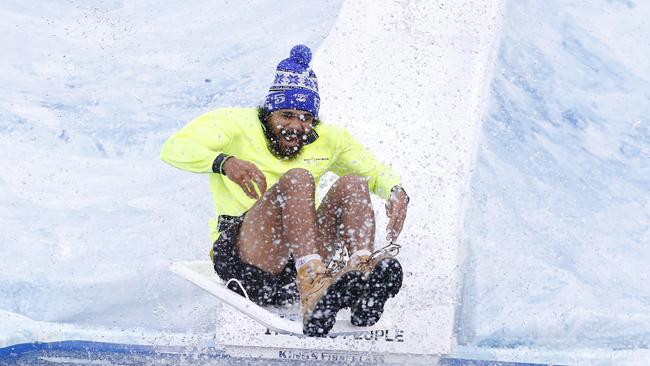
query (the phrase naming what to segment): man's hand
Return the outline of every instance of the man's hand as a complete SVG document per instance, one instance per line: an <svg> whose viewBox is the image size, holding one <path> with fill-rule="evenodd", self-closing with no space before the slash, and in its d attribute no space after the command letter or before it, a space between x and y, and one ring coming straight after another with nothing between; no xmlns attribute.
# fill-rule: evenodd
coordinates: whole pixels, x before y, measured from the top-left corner
<svg viewBox="0 0 650 366"><path fill-rule="evenodd" d="M260 192L260 195L266 191L266 179L262 172L254 164L247 161L241 160L234 157L229 157L223 165L223 171L227 177L240 186L247 196L254 199L259 199L260 197L257 192L253 183L255 183Z"/></svg>
<svg viewBox="0 0 650 366"><path fill-rule="evenodd" d="M401 187L393 190L390 198L386 203L386 211L389 221L387 228L387 241L391 244L395 243L402 229L406 217L409 198L405 191Z"/></svg>

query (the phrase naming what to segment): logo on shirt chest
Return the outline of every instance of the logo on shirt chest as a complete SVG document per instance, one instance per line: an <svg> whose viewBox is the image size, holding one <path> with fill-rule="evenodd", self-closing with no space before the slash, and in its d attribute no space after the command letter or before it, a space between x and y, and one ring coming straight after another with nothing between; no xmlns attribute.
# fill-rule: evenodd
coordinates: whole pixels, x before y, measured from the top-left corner
<svg viewBox="0 0 650 366"><path fill-rule="evenodd" d="M321 162L328 161L331 159L328 157L311 157L309 158L303 158L303 161L308 164L320 163Z"/></svg>

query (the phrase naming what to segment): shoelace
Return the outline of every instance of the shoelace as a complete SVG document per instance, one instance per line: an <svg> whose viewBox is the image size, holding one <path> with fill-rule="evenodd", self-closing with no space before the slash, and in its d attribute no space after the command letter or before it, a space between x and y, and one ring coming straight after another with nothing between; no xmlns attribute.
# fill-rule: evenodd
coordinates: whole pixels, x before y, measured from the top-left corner
<svg viewBox="0 0 650 366"><path fill-rule="evenodd" d="M338 270L333 270L328 267L322 272L316 272L316 276L312 279L312 282L316 280L317 277L332 278Z"/></svg>
<svg viewBox="0 0 650 366"><path fill-rule="evenodd" d="M362 265L366 265L365 266L369 265L372 260L378 257L383 254L388 254L394 257L398 255L399 254L399 250L402 246L398 244L392 243L391 243L380 249L375 250L372 254L370 254L366 260L362 261Z"/></svg>
<svg viewBox="0 0 650 366"><path fill-rule="evenodd" d="M310 279L311 283L315 282L317 279L322 278L329 278L333 277L336 272L336 271L333 270L329 268L329 266L323 271L315 271L313 275Z"/></svg>
<svg viewBox="0 0 650 366"><path fill-rule="evenodd" d="M340 271L346 266L348 261L343 258L339 259L332 259L329 264L327 268L327 272L329 272L333 275L335 273Z"/></svg>
<svg viewBox="0 0 650 366"><path fill-rule="evenodd" d="M399 253L401 246L401 245L393 243L391 243L380 249L372 253L369 258L373 258L382 253L387 253L391 255L392 256L397 256Z"/></svg>
<svg viewBox="0 0 650 366"><path fill-rule="evenodd" d="M373 259L385 253L390 255L394 257L398 255L401 247L399 244L391 243L373 252L369 257L365 259L361 259L360 264L361 267L367 267ZM339 255L340 259L332 259L328 265L327 270L331 272L331 274L338 272L345 268L350 259L343 258L345 257Z"/></svg>
<svg viewBox="0 0 650 366"><path fill-rule="evenodd" d="M328 268L325 271L321 272L316 272L312 278L310 278L310 282L313 286L315 284L313 283L318 283L317 287L312 288L309 292L317 292L321 291L324 286L326 286L326 283L322 282L328 278L332 278L334 274L335 273Z"/></svg>
<svg viewBox="0 0 650 366"><path fill-rule="evenodd" d="M398 255L401 247L402 246L398 244L392 243L387 245L382 248L375 251L369 256L365 260L361 259L360 266L361 268L369 266L371 261L375 258L379 256L384 254L388 254L394 257Z"/></svg>

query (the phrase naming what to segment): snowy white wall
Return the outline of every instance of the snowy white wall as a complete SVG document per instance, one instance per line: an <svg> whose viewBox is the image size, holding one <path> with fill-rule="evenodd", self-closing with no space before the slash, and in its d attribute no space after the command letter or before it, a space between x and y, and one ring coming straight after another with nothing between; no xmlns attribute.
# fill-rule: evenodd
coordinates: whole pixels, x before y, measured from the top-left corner
<svg viewBox="0 0 650 366"><path fill-rule="evenodd" d="M334 28L319 50L315 65L322 75L320 83L324 97L322 109L323 118L344 125L385 162L389 162L400 175L410 196L409 215L399 242L403 246L400 256L407 272L414 274L405 281L410 306L457 305L460 232L464 195L466 191L482 111L481 106L486 96L492 49L498 34L500 3L495 0L467 0L450 3L439 1L389 1L379 6L373 1L347 1ZM386 219L382 202L375 202L378 220L378 246L384 244Z"/></svg>

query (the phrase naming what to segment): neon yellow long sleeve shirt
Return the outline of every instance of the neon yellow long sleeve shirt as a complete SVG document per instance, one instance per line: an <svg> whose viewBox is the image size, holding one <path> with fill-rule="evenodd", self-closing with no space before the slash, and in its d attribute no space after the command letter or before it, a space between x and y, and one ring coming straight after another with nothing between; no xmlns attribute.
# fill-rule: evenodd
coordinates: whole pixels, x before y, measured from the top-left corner
<svg viewBox="0 0 650 366"><path fill-rule="evenodd" d="M217 219L220 215L239 216L251 208L255 201L247 196L239 186L224 175L213 172L213 163L219 154L224 153L255 164L265 176L268 188L276 183L283 174L293 168L304 168L312 174L317 187L322 176L329 171L339 176L354 174L366 178L372 192L385 199L389 199L391 188L400 184L399 178L388 165L382 164L363 146L358 142L342 127L320 123L315 129L319 137L311 143L304 146L297 159L287 160L278 159L269 151L261 122L256 108L231 108L212 111L197 117L175 134L168 138L164 144L160 155L161 159L174 167L191 172L209 174L210 188L217 217L209 221L213 243L219 237Z"/></svg>

